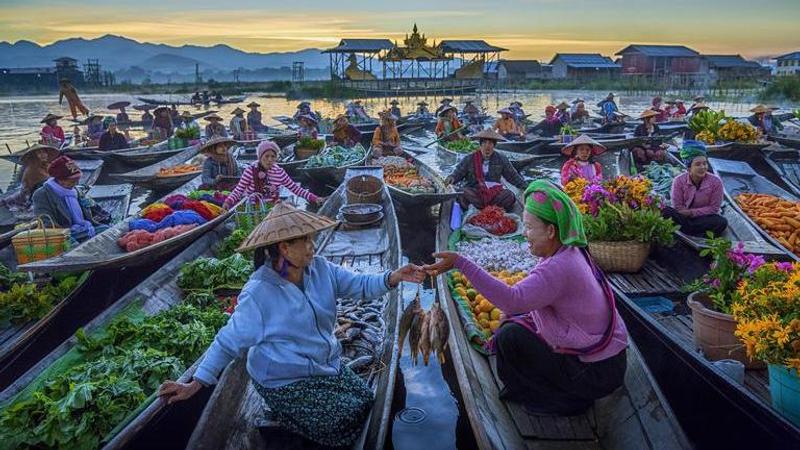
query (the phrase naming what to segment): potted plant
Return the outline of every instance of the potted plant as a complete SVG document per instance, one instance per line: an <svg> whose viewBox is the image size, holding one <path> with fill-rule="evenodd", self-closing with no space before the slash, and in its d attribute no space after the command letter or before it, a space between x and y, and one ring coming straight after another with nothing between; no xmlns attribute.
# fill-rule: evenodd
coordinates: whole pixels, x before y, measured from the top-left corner
<svg viewBox="0 0 800 450"><path fill-rule="evenodd" d="M739 283L733 295L732 313L737 323L736 334L744 343L748 356L768 362L769 384L773 407L782 413L796 425L800 425L800 378L797 373L800 369L800 308L797 304L800 300L800 263L778 263L765 264L756 269L749 278Z"/></svg>
<svg viewBox="0 0 800 450"><path fill-rule="evenodd" d="M742 362L746 368L762 368L763 362L748 357L741 341L735 336L736 320L731 314L734 301L734 295L740 283L765 263L763 257L745 253L741 242L734 250L730 241L723 238L715 238L709 234L708 248L702 250L700 255L713 257L709 272L685 288L691 292L686 301L692 312L694 343L709 360L733 359Z"/></svg>

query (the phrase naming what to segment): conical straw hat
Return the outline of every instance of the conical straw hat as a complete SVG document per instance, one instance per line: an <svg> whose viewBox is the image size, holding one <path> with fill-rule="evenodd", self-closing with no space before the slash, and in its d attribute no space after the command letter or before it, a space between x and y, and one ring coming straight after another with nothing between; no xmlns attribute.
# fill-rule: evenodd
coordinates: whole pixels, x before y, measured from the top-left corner
<svg viewBox="0 0 800 450"><path fill-rule="evenodd" d="M272 209L266 217L243 242L237 251L244 252L272 244L297 238L321 231L338 225L339 221L334 221L329 218L298 209L284 202L280 202Z"/></svg>
<svg viewBox="0 0 800 450"><path fill-rule="evenodd" d="M562 148L562 152L564 155L571 156L573 149L580 145L590 145L592 149L592 154L596 156L605 152L607 148L601 144L590 137L584 134L577 138L572 141L567 145Z"/></svg>
<svg viewBox="0 0 800 450"><path fill-rule="evenodd" d="M750 110L750 112L757 113L755 114L762 113L766 113L771 111L771 110L762 104L760 104Z"/></svg>
<svg viewBox="0 0 800 450"><path fill-rule="evenodd" d="M471 136L471 140L478 140L485 139L492 140L496 142L502 142L507 140L503 136L497 133L494 130L486 128L488 129L484 129L478 133Z"/></svg>
<svg viewBox="0 0 800 450"><path fill-rule="evenodd" d="M644 119L649 117L653 117L658 115L658 113L651 109L647 109L641 113L639 117L640 119Z"/></svg>

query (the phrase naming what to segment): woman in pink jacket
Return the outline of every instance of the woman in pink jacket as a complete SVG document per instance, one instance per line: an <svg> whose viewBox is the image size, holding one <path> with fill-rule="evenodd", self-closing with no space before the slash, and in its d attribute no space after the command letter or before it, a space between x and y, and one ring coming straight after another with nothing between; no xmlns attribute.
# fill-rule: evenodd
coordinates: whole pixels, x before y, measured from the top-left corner
<svg viewBox="0 0 800 450"><path fill-rule="evenodd" d="M603 273L594 263L585 248L587 243L580 213L575 205L563 191L547 181L538 180L531 183L524 193L525 207L523 219L532 254L542 259L526 278L513 286L508 286L471 261L455 252L433 254L439 261L423 268L430 273L441 273L454 268L459 269L479 293L504 312L507 318L497 332L491 345L496 352L498 374L505 386L500 393L501 398L520 403L532 414L549 415L572 415L584 412L595 400L609 395L623 384L626 365L627 330L615 307L615 298Z"/></svg>

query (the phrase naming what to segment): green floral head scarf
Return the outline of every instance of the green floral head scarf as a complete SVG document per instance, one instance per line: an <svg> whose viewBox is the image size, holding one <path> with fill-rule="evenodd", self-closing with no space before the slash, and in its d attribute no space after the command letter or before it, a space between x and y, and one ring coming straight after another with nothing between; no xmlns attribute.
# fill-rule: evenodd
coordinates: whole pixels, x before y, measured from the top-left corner
<svg viewBox="0 0 800 450"><path fill-rule="evenodd" d="M524 193L525 207L527 212L536 216L545 221L556 225L558 229L560 242L564 245L582 247L587 246L587 241L580 212L569 196L556 186L547 181L541 180L532 181Z"/></svg>

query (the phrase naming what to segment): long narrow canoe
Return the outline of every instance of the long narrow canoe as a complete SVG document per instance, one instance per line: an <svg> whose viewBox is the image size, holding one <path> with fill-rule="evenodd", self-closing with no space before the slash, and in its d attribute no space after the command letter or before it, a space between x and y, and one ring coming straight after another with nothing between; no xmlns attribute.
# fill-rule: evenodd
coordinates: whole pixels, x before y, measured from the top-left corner
<svg viewBox="0 0 800 450"><path fill-rule="evenodd" d="M576 449L599 448L674 449L690 448L688 441L641 356L636 345L632 342L627 350L628 364L624 386L609 396L597 401L587 414L569 417L541 417L528 415L521 406L500 399L501 383L495 374L493 360L479 352L473 347L462 323L458 305L452 297L444 276L437 279L437 290L450 324L448 346L464 406L479 449ZM450 236L450 219L452 201L442 205L436 239L437 251L447 250Z"/></svg>
<svg viewBox="0 0 800 450"><path fill-rule="evenodd" d="M766 240L785 252L787 256L800 262L800 256L794 254L744 213L734 199L738 195L744 193L752 193L769 194L784 199L799 202L800 198L788 192L759 174L746 162L725 160L714 158L709 158L709 164L714 173L721 177L725 190L725 195L732 207L739 211L752 226L759 230Z"/></svg>
<svg viewBox="0 0 800 450"><path fill-rule="evenodd" d="M165 159L180 153L190 147L170 149L168 145L163 145L159 144L151 147L139 147L132 149L114 151L109 157L112 161L120 163L128 167L141 167L157 163Z"/></svg>
<svg viewBox="0 0 800 450"><path fill-rule="evenodd" d="M162 191L174 189L188 182L200 174L201 170L198 166L197 171L178 175L164 176L160 176L160 170L186 163L196 157L199 152L199 146L191 146L176 154L161 161L139 169L124 173L120 173L110 174L111 177L117 180L148 188L157 191Z"/></svg>
<svg viewBox="0 0 800 450"><path fill-rule="evenodd" d="M249 376L245 374L244 362L240 359L232 364L225 370L198 423L187 447L193 449L298 448L296 438L292 436L286 441L285 436L263 436L258 427L264 423L263 401L254 388ZM384 217L380 225L366 232L337 230L321 235L318 241L318 253L332 262L360 272L375 273L398 268L401 263L401 246L396 217L388 191L384 189L382 201ZM402 302L398 290L393 290L378 301L369 304L381 304L385 328L378 361L356 371L371 387L375 395L375 401L361 437L353 448L384 448L391 423L391 406L398 366L399 350L397 335ZM320 209L320 213L332 218L336 217L339 209L346 201L344 186L341 186ZM348 241L360 243L354 247L341 245ZM344 354L348 354L348 345L344 344ZM336 302L342 307L343 298Z"/></svg>
<svg viewBox="0 0 800 450"><path fill-rule="evenodd" d="M496 151L506 157L517 170L521 170L533 163L540 157L538 155L534 155L518 153L497 149ZM441 143L437 143L437 150L440 156L446 161L456 163L462 159L467 155L472 153L461 153L453 151L449 149Z"/></svg>
<svg viewBox="0 0 800 450"><path fill-rule="evenodd" d="M436 191L432 193L413 193L395 186L387 183L392 199L406 208L428 208L432 206L457 197L460 193L451 186L446 185L442 176L410 152L404 152L402 156L416 167L419 175L432 181Z"/></svg>
<svg viewBox="0 0 800 450"><path fill-rule="evenodd" d="M536 153L536 150L546 145L555 141L555 138L533 137L535 138L518 141L501 141L496 144L496 149L517 153Z"/></svg>
<svg viewBox="0 0 800 450"><path fill-rule="evenodd" d="M288 132L285 130L281 130L268 128L269 131L265 133L257 133L257 139L251 140L236 140L237 144L247 147L254 147L264 140L271 140L277 145L282 148L294 143L298 140L298 134L295 132Z"/></svg>
<svg viewBox="0 0 800 450"><path fill-rule="evenodd" d="M764 149L762 153L764 161L781 177L781 180L794 195L800 197L800 151L796 150L768 150Z"/></svg>
<svg viewBox="0 0 800 450"><path fill-rule="evenodd" d="M368 156L368 151L364 148L364 157L356 161L342 166L306 167L307 164L294 168L296 173L303 176L310 182L318 184L324 184L329 186L338 187L345 178L345 174L349 167L362 166L365 162ZM325 148L320 152L323 153L329 149Z"/></svg>
<svg viewBox="0 0 800 450"><path fill-rule="evenodd" d="M659 138L624 137L620 138L614 139L602 139L598 140L599 143L606 147L607 150L613 150L631 147L635 145L641 145L649 139L661 139ZM538 152L541 155L556 155L561 153L562 148L569 144L565 144L557 142L554 142L547 145L546 148L542 149Z"/></svg>
<svg viewBox="0 0 800 450"><path fill-rule="evenodd" d="M66 272L105 268L117 268L146 265L161 257L172 253L186 246L227 219L232 214L233 210L225 211L217 217L182 234L140 249L130 252L126 252L117 244L117 240L129 231L129 221L140 218L139 214L132 216L65 253L57 257L24 265L19 269L35 272L61 271ZM196 189L201 185L200 176L196 178L167 195L184 194Z"/></svg>
<svg viewBox="0 0 800 450"><path fill-rule="evenodd" d="M787 135L777 135L775 136L771 136L770 139L786 147L789 147L795 149L800 149L800 136L796 135L791 136Z"/></svg>

